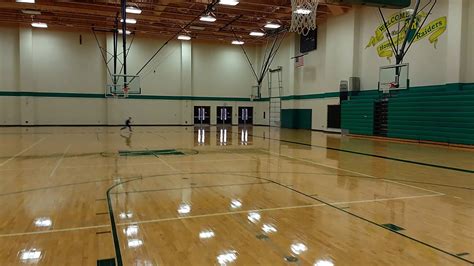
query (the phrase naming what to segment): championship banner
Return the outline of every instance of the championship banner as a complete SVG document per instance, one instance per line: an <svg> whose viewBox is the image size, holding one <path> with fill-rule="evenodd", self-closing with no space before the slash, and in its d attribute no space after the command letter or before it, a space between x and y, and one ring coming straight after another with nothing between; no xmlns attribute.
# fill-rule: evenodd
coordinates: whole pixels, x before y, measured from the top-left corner
<svg viewBox="0 0 474 266"><path fill-rule="evenodd" d="M428 37L429 42L434 45L435 50L439 37L447 30L447 18L446 16L435 19L419 30L415 37L415 35L421 23L427 14L423 12L416 16L412 29L406 29L409 23L410 17L412 13L409 11L405 11L401 12L398 12L390 16L387 20L387 28L383 23L378 26L375 31L374 36L371 36L370 40L365 49L376 46L377 53L379 57L386 58L389 60L394 56L394 52L391 43L393 41L394 45L397 46L402 45L406 35L408 34L408 42L417 42ZM387 32L388 27L392 36L392 41L390 39Z"/></svg>

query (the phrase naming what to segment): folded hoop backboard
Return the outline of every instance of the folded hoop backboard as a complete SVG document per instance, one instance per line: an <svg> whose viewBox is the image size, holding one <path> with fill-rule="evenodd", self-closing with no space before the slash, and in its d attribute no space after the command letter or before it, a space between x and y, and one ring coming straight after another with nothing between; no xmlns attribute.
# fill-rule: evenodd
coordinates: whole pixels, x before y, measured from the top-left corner
<svg viewBox="0 0 474 266"><path fill-rule="evenodd" d="M137 95L141 94L140 76L132 75L112 75L109 79L106 87L105 96L108 98L126 98L130 95Z"/></svg>
<svg viewBox="0 0 474 266"><path fill-rule="evenodd" d="M316 30L316 23L317 11L319 0L291 0L292 8L292 19L291 23L290 32L296 32L305 36L312 30Z"/></svg>

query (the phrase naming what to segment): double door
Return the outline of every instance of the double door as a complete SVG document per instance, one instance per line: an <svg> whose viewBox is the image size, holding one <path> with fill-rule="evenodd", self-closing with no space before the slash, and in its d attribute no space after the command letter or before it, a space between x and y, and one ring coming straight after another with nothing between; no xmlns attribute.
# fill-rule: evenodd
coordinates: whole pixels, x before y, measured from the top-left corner
<svg viewBox="0 0 474 266"><path fill-rule="evenodd" d="M205 124L209 125L211 121L210 120L211 117L210 106L195 106L194 109L194 124L197 125L202 124L200 125Z"/></svg>
<svg viewBox="0 0 474 266"><path fill-rule="evenodd" d="M238 113L239 125L252 125L253 123L253 107L239 107Z"/></svg>
<svg viewBox="0 0 474 266"><path fill-rule="evenodd" d="M216 121L218 125L232 125L232 107L224 106L218 106L217 109L217 119Z"/></svg>

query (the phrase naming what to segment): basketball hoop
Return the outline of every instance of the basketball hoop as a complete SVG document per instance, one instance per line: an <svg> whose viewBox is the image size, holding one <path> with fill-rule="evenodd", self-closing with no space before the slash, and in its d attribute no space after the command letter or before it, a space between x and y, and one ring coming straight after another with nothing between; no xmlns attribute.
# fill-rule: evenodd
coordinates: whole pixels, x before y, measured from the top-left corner
<svg viewBox="0 0 474 266"><path fill-rule="evenodd" d="M291 23L290 32L296 32L305 36L312 30L316 30L316 26L317 8L320 0L291 0L292 6L292 19Z"/></svg>
<svg viewBox="0 0 474 266"><path fill-rule="evenodd" d="M128 86L125 86L123 89L123 93L125 98L129 97L128 96L129 89Z"/></svg>

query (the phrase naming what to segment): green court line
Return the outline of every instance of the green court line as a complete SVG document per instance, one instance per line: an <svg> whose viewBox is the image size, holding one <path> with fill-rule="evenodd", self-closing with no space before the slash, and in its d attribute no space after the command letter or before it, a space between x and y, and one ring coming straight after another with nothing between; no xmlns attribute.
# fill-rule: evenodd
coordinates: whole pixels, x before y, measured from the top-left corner
<svg viewBox="0 0 474 266"><path fill-rule="evenodd" d="M254 177L261 180L265 180L278 185L302 195L317 201L335 209L345 213L359 219L376 226L394 233L425 246L433 249L463 261L469 263L473 264L474 262L467 259L461 257L453 253L415 238L394 230L388 228L383 225L379 224L372 220L365 218L360 215L353 213L341 207L339 207L323 200L305 193L273 180L265 178L259 177Z"/></svg>
<svg viewBox="0 0 474 266"><path fill-rule="evenodd" d="M441 165L427 163L397 158L390 157L379 155L348 150L336 148L322 146L304 143L293 141L285 140L270 138L266 137L266 138L249 134L250 136L262 139L267 139L287 143L306 146L315 147L330 150L348 153L366 156L395 161L425 166L430 167L438 168L442 169L462 172L474 174L474 170L452 167Z"/></svg>
<svg viewBox="0 0 474 266"><path fill-rule="evenodd" d="M149 156L168 155L186 155L182 152L178 151L174 149L170 149L166 150L149 150L129 151L119 151L119 155L122 156Z"/></svg>
<svg viewBox="0 0 474 266"><path fill-rule="evenodd" d="M396 231L391 230L369 219L365 218L361 216L348 211L342 208L325 201L313 196L307 194L303 192L290 187L273 180L265 178L252 175L232 173L227 173L228 175L245 176L269 182L275 184L312 199L322 203L328 206L369 223L378 227L389 231L399 235L410 240L443 253L451 256L462 261L473 264L474 262L456 255L448 251L442 249L430 244ZM114 241L114 245L118 266L123 266L119 241L117 231L117 226L115 222L112 203L110 194L113 189L118 186L128 183L147 178L152 178L162 176L167 176L180 175L178 174L158 174L160 175L145 177L137 178L118 183L112 186L108 189L106 194L107 196L110 218L112 230L112 234ZM194 173L186 173L190 175L205 174L218 174L215 172L211 173L207 172L198 172Z"/></svg>

